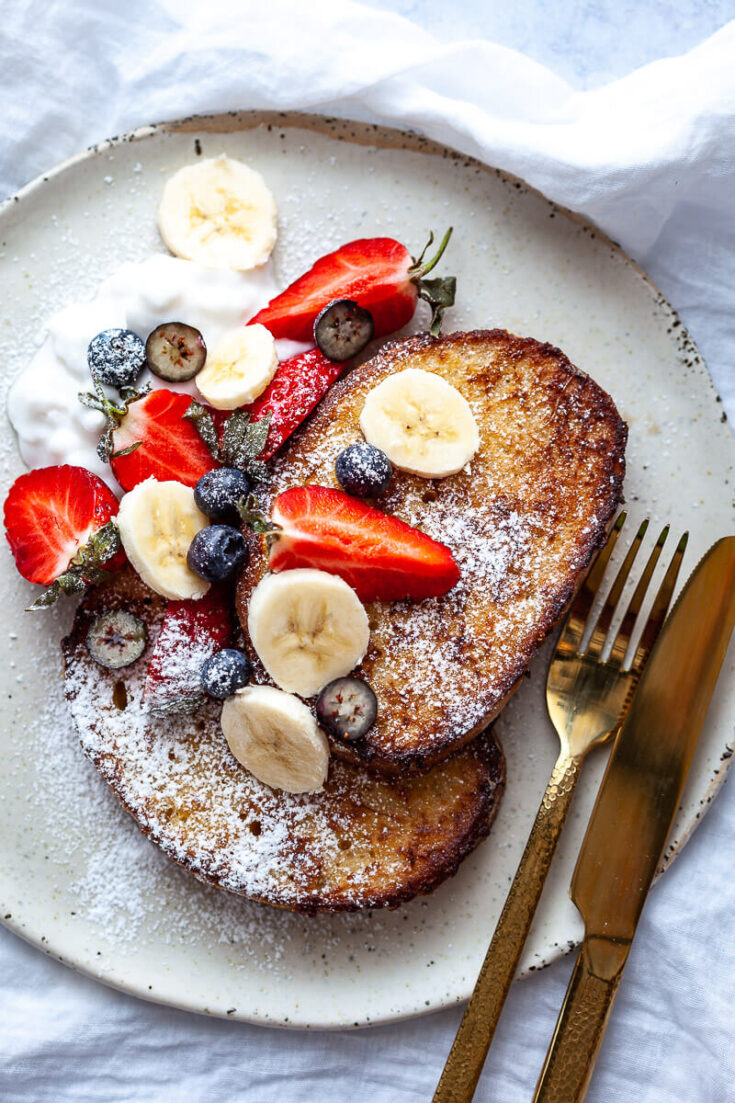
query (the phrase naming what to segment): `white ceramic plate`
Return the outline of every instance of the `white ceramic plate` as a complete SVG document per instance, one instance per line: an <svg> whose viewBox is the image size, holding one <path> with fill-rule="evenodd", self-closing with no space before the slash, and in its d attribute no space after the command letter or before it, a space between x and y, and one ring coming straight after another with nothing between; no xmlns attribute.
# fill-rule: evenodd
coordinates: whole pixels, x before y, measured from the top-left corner
<svg viewBox="0 0 735 1103"><path fill-rule="evenodd" d="M626 489L632 530L646 512L653 518L648 547L665 520L692 533L683 575L717 537L733 530L732 489L733 444L706 369L671 307L632 262L593 228L567 215L518 181L414 135L307 116L248 114L189 120L148 129L94 148L29 186L0 210L4 390L31 355L45 317L53 310L88 293L123 261L162 251L153 216L165 177L201 153L239 156L261 170L277 197L280 233L275 264L284 285L320 254L353 237L389 233L418 251L430 230L456 229L443 269L459 276L458 306L447 316L447 329L500 326L556 344L611 392L630 427ZM146 998L201 1012L288 1026L338 1027L392 1020L453 1004L469 994L556 754L555 738L543 710L543 691L548 645L497 725L508 763L508 788L492 836L465 862L457 876L430 896L394 912L311 918L280 912L204 887L171 863L140 835L79 750L62 698L58 644L70 613L24 614L29 592L4 552L0 559L6 626L2 636L3 697L0 742L0 916L11 929L59 959L109 984ZM566 890L605 758L599 753L589 763L523 960L524 974L573 948L582 928ZM676 855L713 798L729 764L735 702L730 651L667 853ZM22 468L6 421L0 435L3 491Z"/></svg>

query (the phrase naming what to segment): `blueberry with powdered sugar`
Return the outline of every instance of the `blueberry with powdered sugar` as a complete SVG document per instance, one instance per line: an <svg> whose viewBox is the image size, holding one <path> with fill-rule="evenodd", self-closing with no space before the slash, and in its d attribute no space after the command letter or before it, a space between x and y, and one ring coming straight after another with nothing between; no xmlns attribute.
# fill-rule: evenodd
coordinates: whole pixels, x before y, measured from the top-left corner
<svg viewBox="0 0 735 1103"><path fill-rule="evenodd" d="M93 337L88 347L87 358L89 369L94 380L101 384L118 388L133 387L146 364L146 354L144 341L132 330L112 328L99 333Z"/></svg>
<svg viewBox="0 0 735 1103"><path fill-rule="evenodd" d="M250 481L243 471L235 468L222 467L205 473L194 486L194 496L197 507L214 522L237 522L238 518L237 503L242 500L246 501L250 492Z"/></svg>
<svg viewBox="0 0 735 1103"><path fill-rule="evenodd" d="M242 534L232 526L224 525L211 525L196 532L187 552L187 565L192 572L208 582L218 582L230 577L247 561L248 549Z"/></svg>
<svg viewBox="0 0 735 1103"><path fill-rule="evenodd" d="M228 648L217 652L203 664L201 675L201 682L205 691L209 696L219 700L223 700L235 694L238 690L248 684L251 673L251 666L246 656L242 652Z"/></svg>
<svg viewBox="0 0 735 1103"><path fill-rule="evenodd" d="M338 455L335 465L336 477L342 488L348 493L358 497L376 497L387 489L393 474L392 464L383 451L366 442L359 442L349 446Z"/></svg>

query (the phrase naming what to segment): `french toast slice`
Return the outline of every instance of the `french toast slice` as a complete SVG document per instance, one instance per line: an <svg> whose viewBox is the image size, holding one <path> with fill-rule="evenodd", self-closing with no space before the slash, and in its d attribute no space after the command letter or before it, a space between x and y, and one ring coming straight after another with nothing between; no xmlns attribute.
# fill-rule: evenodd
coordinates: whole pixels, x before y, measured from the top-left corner
<svg viewBox="0 0 735 1103"><path fill-rule="evenodd" d="M367 907L394 907L436 887L488 833L504 788L504 759L499 745L490 732L431 772L411 779L381 779L333 757L325 789L317 793L296 795L275 791L255 779L232 757L218 722L221 705L213 701L192 716L154 718L141 705L146 668L167 602L147 588L129 568L88 593L79 608L70 634L63 642L66 694L85 752L142 830L169 856L201 880L262 902L302 912L349 911ZM139 661L115 672L101 667L90 658L85 641L90 622L103 610L125 608L147 624L149 643Z"/></svg>
<svg viewBox="0 0 735 1103"><path fill-rule="evenodd" d="M262 494L265 512L275 495L289 487L311 483L336 487L335 460L341 449L361 438L359 418L367 393L390 374L411 367L437 373L456 387L468 401L480 429L480 448L468 466L458 474L439 480L398 472L386 492L373 503L451 547L460 568L461 580L447 595L418 602L374 603L368 607L372 644L356 673L371 685L378 698L378 719L359 742L334 742L335 753L385 774L425 770L466 744L496 716L521 679L533 654L558 620L606 533L621 499L627 429L609 395L554 347L498 330L432 336L424 334L394 341L335 384L308 421L272 461L272 478ZM265 538L250 534L250 558L238 584L238 609L257 683L269 680L247 637L247 610L250 594L268 567Z"/></svg>

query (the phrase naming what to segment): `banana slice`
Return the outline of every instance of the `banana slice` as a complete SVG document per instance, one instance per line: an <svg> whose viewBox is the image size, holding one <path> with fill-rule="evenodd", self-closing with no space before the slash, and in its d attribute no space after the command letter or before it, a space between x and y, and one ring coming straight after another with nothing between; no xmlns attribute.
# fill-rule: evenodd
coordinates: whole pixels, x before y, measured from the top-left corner
<svg viewBox="0 0 735 1103"><path fill-rule="evenodd" d="M440 478L459 472L479 448L479 432L469 405L459 391L439 375L419 369L409 368L388 377L369 392L360 417L360 427L367 441L382 450L397 468L428 478Z"/></svg>
<svg viewBox="0 0 735 1103"><path fill-rule="evenodd" d="M212 268L247 270L262 264L268 259L276 240L276 206L272 195L261 175L243 163L223 155L181 168L166 182L158 212L158 225L162 238L172 253Z"/></svg>
<svg viewBox="0 0 735 1103"><path fill-rule="evenodd" d="M322 787L327 778L329 759L329 749L327 740L308 707L294 695L266 686L244 687L225 701L221 716L222 729L234 757L260 781L274 788L294 793L314 792Z"/></svg>
<svg viewBox="0 0 735 1103"><path fill-rule="evenodd" d="M209 520L195 505L193 489L175 481L158 481L151 477L137 485L122 498L117 520L122 543L130 563L149 587L166 598L177 600L201 598L209 588L209 584L189 570L186 561L188 548L195 534L208 525Z"/></svg>
<svg viewBox="0 0 735 1103"><path fill-rule="evenodd" d="M363 659L369 643L369 628L367 614L354 590L339 577L320 570L306 568L289 570L265 576L252 593L248 613L248 631L253 646L269 675L282 689L307 697L314 695L333 679L347 674Z"/></svg>
<svg viewBox="0 0 735 1103"><path fill-rule="evenodd" d="M256 324L240 327L227 333L208 356L205 366L196 377L196 385L204 399L212 406L221 410L231 410L254 401L266 388L274 376L278 366L278 359L275 341L271 334L263 325Z"/></svg>

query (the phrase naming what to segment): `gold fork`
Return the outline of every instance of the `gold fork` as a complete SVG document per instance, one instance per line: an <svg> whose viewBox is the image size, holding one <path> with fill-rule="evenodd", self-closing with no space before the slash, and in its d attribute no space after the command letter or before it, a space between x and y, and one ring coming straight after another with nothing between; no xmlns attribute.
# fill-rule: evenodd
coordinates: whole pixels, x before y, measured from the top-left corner
<svg viewBox="0 0 735 1103"><path fill-rule="evenodd" d="M548 671L546 692L549 715L562 745L517 871L433 1099L433 1103L468 1103L472 1100L499 1017L512 982L565 821L585 755L619 728L670 604L687 541L687 533L680 540L656 596L632 659L626 666L624 661L651 579L670 529L668 525L663 529L641 575L611 647L609 656L603 661L605 645L624 587L648 527L648 519L639 527L595 623L586 650L581 651L584 633L611 555L627 516L621 513L570 609Z"/></svg>

